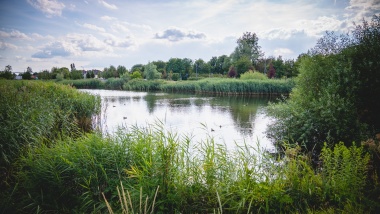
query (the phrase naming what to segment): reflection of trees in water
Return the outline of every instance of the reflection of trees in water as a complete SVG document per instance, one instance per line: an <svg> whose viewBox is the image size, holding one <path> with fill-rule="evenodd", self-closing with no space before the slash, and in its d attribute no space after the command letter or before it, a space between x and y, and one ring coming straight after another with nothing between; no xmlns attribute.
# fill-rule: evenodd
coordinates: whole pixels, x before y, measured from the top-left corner
<svg viewBox="0 0 380 214"><path fill-rule="evenodd" d="M225 96L221 97L218 97L218 99L213 99L211 103L213 108L218 108L221 106L228 106L232 117L236 126L240 128L240 131L246 134L251 134L253 128L252 125L252 121L254 121L258 110L261 106L266 106L271 99L268 97L263 97L241 96Z"/></svg>
<svg viewBox="0 0 380 214"><path fill-rule="evenodd" d="M147 108L150 114L152 114L154 112L156 105L156 103L158 96L157 96L154 94L146 94L148 95L144 96L144 100L145 100L147 104Z"/></svg>
<svg viewBox="0 0 380 214"><path fill-rule="evenodd" d="M241 133L246 134L252 134L253 124L251 122L255 120L257 112L260 107L267 106L268 101L274 101L274 99L266 96L214 96L187 94L170 94L158 95L154 93L150 93L143 97L146 102L148 111L151 115L154 112L158 105L167 105L170 111L175 112L186 112L194 105L200 112L206 105L210 105L213 111L218 111L227 114L231 114L235 126L239 128Z"/></svg>

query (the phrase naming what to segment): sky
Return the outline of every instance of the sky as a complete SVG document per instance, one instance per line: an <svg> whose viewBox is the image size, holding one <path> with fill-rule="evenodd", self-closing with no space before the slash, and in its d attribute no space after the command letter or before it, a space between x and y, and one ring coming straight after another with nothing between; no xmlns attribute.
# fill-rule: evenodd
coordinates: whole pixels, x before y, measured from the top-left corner
<svg viewBox="0 0 380 214"><path fill-rule="evenodd" d="M24 72L28 66L35 72L56 67L69 67L73 62L77 69L101 69L105 67L123 65L128 69L137 64L146 64L152 61L160 60L167 61L171 58L184 58L209 60L212 56L230 55L236 46L236 40L246 32L256 33L259 39L258 43L267 58L281 56L285 59L295 59L300 54L315 46L318 39L328 31L334 31L338 33L346 33L354 27L353 23L360 24L362 19L370 20L372 16L380 14L380 0L0 0L0 70L4 70L5 66L11 65L14 72Z"/></svg>

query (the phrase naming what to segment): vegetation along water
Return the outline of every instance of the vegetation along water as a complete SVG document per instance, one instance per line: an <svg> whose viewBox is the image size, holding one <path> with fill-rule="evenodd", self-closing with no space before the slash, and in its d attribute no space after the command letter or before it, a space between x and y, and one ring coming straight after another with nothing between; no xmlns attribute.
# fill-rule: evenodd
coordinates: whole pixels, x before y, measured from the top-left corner
<svg viewBox="0 0 380 214"><path fill-rule="evenodd" d="M76 83L66 79L76 76L80 79L82 73L73 69L74 74L65 69L57 73L45 72L39 77L49 79L49 75L55 75L55 81L69 85L56 84L52 81L28 81L0 80L0 143L1 149L0 164L0 207L2 213L227 213L379 213L380 209L380 116L379 112L380 76L380 16L374 16L371 22L363 21L348 34L339 36L329 32L319 40L316 46L298 59L295 72L282 72L283 80L276 79L275 67L271 63L264 79L261 70L256 34L246 33L238 41L238 46L230 57L214 58L214 72L198 59L195 65L190 60L173 58L166 63L157 62L134 66L129 73L123 67L104 69L103 80L80 80ZM272 155L248 143L243 143L230 150L210 136L194 143L191 137L166 130L159 120L154 126L144 127L132 126L128 129L121 129L110 135L91 129L93 120L97 120L100 108L100 98L74 89L73 85L80 85L84 88L106 88L150 91L154 90L230 94L256 93L261 94L289 94L288 98L269 106L268 111L275 119L268 132L280 153ZM9 69L1 74L0 78L12 78ZM246 48L252 43L255 48Z"/></svg>

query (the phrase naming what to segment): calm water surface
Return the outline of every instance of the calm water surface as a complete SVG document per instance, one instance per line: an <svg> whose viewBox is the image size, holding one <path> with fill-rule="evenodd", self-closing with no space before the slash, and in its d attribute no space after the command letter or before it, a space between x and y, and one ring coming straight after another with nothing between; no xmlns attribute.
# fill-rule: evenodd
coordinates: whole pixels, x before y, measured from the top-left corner
<svg viewBox="0 0 380 214"><path fill-rule="evenodd" d="M261 147L273 151L274 147L270 141L265 135L266 126L270 123L270 118L266 116L265 108L269 101L275 101L267 97L227 96L213 96L209 95L139 92L107 90L81 90L94 94L100 95L102 100L102 110L101 125L102 131L112 134L120 127L127 128L136 125L140 127L146 127L151 124L161 121L164 125L166 130L174 132L182 135L192 136L193 141L197 142L208 137L213 137L216 143L226 144L229 149L235 147L243 142L255 145L259 142Z"/></svg>

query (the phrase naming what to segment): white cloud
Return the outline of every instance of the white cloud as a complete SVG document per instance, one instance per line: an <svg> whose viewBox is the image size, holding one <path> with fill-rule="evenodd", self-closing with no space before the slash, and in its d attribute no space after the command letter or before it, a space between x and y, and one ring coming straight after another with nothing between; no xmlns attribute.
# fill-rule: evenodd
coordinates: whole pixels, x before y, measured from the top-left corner
<svg viewBox="0 0 380 214"><path fill-rule="evenodd" d="M274 55L277 56L285 56L290 55L294 53L293 51L287 48L278 48L274 50Z"/></svg>
<svg viewBox="0 0 380 214"><path fill-rule="evenodd" d="M103 6L109 9L115 10L119 8L115 5L113 4L110 4L106 2L103 0L99 0L98 2Z"/></svg>
<svg viewBox="0 0 380 214"><path fill-rule="evenodd" d="M47 17L57 16L61 16L62 15L62 11L65 7L66 6L62 3L56 0L27 0L27 2L35 8L41 11L46 14Z"/></svg>
<svg viewBox="0 0 380 214"><path fill-rule="evenodd" d="M0 50L13 49L17 49L17 46L14 45L10 43L5 43L7 42L0 41Z"/></svg>
<svg viewBox="0 0 380 214"><path fill-rule="evenodd" d="M31 40L31 38L25 34L17 30L11 30L10 32L0 31L0 37L5 38L22 39L27 40Z"/></svg>
<svg viewBox="0 0 380 214"><path fill-rule="evenodd" d="M345 15L346 17L351 19L351 21L359 22L364 18L369 18L376 14L380 14L380 4L379 0L350 0L349 4L350 5L344 9L348 12Z"/></svg>
<svg viewBox="0 0 380 214"><path fill-rule="evenodd" d="M117 20L117 18L116 17L104 16L103 16L99 19L106 21L110 21Z"/></svg>
<svg viewBox="0 0 380 214"><path fill-rule="evenodd" d="M37 33L32 33L31 36L34 40L53 40L54 38L54 37L50 35L44 36Z"/></svg>
<svg viewBox="0 0 380 214"><path fill-rule="evenodd" d="M121 23L116 23L111 25L111 29L115 32L121 32L128 33L130 32L129 28L125 25Z"/></svg>
<svg viewBox="0 0 380 214"><path fill-rule="evenodd" d="M206 38L206 35L203 33L181 29L176 27L170 27L162 32L158 33L155 34L155 38L158 39L163 39L168 40L174 42L186 39L202 39Z"/></svg>
<svg viewBox="0 0 380 214"><path fill-rule="evenodd" d="M32 55L33 58L51 58L60 56L62 57L75 56L79 56L87 54L90 52L95 52L106 53L111 49L102 41L90 34L78 34L74 33L67 35L63 38L58 41L52 42L43 47L37 52Z"/></svg>
<svg viewBox="0 0 380 214"><path fill-rule="evenodd" d="M101 32L105 32L105 29L101 27L98 27L98 26L86 23L82 25L84 26L82 27L86 27L85 28Z"/></svg>

